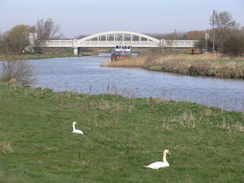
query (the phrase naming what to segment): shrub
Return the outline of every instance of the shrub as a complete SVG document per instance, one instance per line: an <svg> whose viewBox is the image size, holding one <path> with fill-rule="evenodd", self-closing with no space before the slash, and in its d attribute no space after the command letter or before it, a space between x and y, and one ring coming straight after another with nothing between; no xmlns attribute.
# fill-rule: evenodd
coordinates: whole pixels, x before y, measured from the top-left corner
<svg viewBox="0 0 244 183"><path fill-rule="evenodd" d="M224 44L223 51L224 54L228 54L228 55L236 57L241 56L244 54L244 37L242 36L231 36L230 38L226 40Z"/></svg>
<svg viewBox="0 0 244 183"><path fill-rule="evenodd" d="M23 86L29 86L35 82L35 80L32 76L34 68L33 67L29 62L25 61L20 61L12 60L10 61L1 61L1 67L0 69L1 73L0 78L0 82L4 83L8 83L10 84L14 82Z"/></svg>
<svg viewBox="0 0 244 183"><path fill-rule="evenodd" d="M205 39L203 39L199 40L199 41L195 43L195 47L201 50L205 49L207 44Z"/></svg>

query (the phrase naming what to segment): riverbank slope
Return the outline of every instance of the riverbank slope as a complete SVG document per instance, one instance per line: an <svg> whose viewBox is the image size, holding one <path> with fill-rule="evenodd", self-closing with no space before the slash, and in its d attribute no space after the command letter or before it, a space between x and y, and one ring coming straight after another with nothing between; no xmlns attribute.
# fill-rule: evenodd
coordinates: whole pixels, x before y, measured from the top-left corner
<svg viewBox="0 0 244 183"><path fill-rule="evenodd" d="M164 101L160 98L155 99L137 98L127 99L121 96L105 94L101 95L86 95L73 92L54 92L49 89L39 89L0 85L0 109L1 113L0 144L0 182L102 182L174 182L178 183L187 182L241 182L243 178L243 158L242 154L244 114L239 112L230 112L193 103L185 102ZM170 149L171 155L166 157L171 167L159 170L146 169L142 166L161 160L163 149ZM75 134L71 133L73 120L78 122L77 128L83 131L84 135Z"/></svg>
<svg viewBox="0 0 244 183"><path fill-rule="evenodd" d="M30 54L14 55L0 55L0 61L9 60L28 60L43 59L56 58L71 57L75 57L90 56L94 54L91 52L85 52L81 54L76 56L72 53L62 54Z"/></svg>
<svg viewBox="0 0 244 183"><path fill-rule="evenodd" d="M176 73L194 76L207 76L227 78L235 78L244 79L244 57L236 58L232 58L217 54L201 54L197 55L181 54L161 54L155 53L157 54L150 54L143 56L135 58L129 59L122 59L118 61L104 64L103 62L100 66L117 67L140 67L151 71L166 72Z"/></svg>

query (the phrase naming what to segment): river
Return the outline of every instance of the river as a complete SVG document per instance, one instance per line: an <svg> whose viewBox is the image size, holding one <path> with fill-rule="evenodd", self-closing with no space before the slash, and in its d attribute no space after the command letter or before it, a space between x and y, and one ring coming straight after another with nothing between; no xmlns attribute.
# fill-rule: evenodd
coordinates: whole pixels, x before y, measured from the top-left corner
<svg viewBox="0 0 244 183"><path fill-rule="evenodd" d="M34 87L50 88L56 91L70 91L74 90L80 93L98 94L105 93L112 93L122 95L126 97L154 97L152 98L160 97L166 100L185 101L189 101L214 107L218 107L230 111L244 111L244 80L223 79L208 77L198 77L186 76L168 73L148 71L141 69L116 68L100 67L100 63L109 61L111 59L97 56L86 56L88 57L58 58L53 59L31 60L30 62L35 68L34 75L37 79L37 83Z"/></svg>

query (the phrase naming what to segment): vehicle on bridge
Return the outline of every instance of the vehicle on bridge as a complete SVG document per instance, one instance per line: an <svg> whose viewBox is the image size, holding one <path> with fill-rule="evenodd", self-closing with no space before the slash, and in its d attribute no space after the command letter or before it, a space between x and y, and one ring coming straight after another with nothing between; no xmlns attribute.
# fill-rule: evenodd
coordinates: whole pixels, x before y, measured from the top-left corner
<svg viewBox="0 0 244 183"><path fill-rule="evenodd" d="M194 48L190 48L186 50L182 53L196 54L201 54L202 53L201 50Z"/></svg>

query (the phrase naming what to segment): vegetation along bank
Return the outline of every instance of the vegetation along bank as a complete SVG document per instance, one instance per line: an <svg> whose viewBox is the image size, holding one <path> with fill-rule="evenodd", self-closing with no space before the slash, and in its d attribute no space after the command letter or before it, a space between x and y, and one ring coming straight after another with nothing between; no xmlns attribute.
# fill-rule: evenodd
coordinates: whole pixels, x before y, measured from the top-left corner
<svg viewBox="0 0 244 183"><path fill-rule="evenodd" d="M195 55L179 54L161 53L163 54L155 53L150 53L150 54L136 58L122 59L118 61L109 63L102 63L101 66L116 67L139 67L153 71L165 72L169 72L189 75L194 76L211 76L227 78L235 78L244 79L244 57L233 58L217 54L207 54Z"/></svg>

